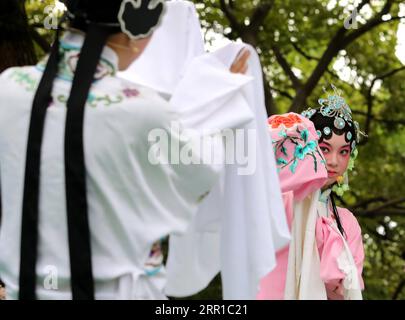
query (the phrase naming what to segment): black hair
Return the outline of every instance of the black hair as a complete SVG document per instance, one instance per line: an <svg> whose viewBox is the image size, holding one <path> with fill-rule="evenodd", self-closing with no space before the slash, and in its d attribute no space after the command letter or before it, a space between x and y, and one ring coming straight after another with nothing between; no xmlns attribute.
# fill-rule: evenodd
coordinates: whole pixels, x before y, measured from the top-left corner
<svg viewBox="0 0 405 320"><path fill-rule="evenodd" d="M155 8L150 8L151 0L141 0L139 6L135 6L130 2L123 2L123 0L99 0L96 2L92 0L64 0L66 6L68 10L68 16L70 20L70 26L86 32L91 24L103 25L104 29L108 26L110 34L124 32L132 38L141 37L145 37L151 33L159 23L164 10L164 6L162 2L156 2Z"/></svg>
<svg viewBox="0 0 405 320"><path fill-rule="evenodd" d="M316 129L320 134L319 142L322 142L331 138L333 133L337 135L344 135L345 141L350 144L351 151L353 151L353 142L356 143L357 131L356 127L353 121L350 119L347 120L342 118L345 122L345 126L341 129L339 129L334 125L335 117L324 116L320 111L320 109L316 109L316 112L309 118L313 122ZM330 197L331 202L332 206L332 210L339 230L344 237L345 233L335 202L335 197L334 192L331 192ZM327 126L330 130L329 133L324 130Z"/></svg>
<svg viewBox="0 0 405 320"><path fill-rule="evenodd" d="M338 213L337 206L336 206L334 197L335 197L333 192L331 192L330 197L332 206L332 210L337 224L337 226L339 230L344 237L346 237L346 233L345 232Z"/></svg>
<svg viewBox="0 0 405 320"><path fill-rule="evenodd" d="M96 2L89 0L63 0L67 9L71 27L77 29L87 32L89 26L89 22L96 23L103 23L116 24L116 26L110 29L112 33L116 32L117 33L122 31L118 23L118 14L122 1L123 0L100 0Z"/></svg>
<svg viewBox="0 0 405 320"><path fill-rule="evenodd" d="M345 122L345 126L341 129L336 128L334 124L336 117L330 117L322 115L320 109L316 109L316 112L309 119L314 123L315 129L321 133L320 137L319 142L323 142L323 140L328 140L332 137L332 133L335 133L337 135L344 135L345 141L349 143L351 148L353 141L356 141L357 134L355 125L352 120L346 120L342 118ZM326 134L324 129L327 127L330 129L330 133ZM350 139L348 139L348 134L350 131L349 135Z"/></svg>
<svg viewBox="0 0 405 320"><path fill-rule="evenodd" d="M0 52L3 52L7 54L2 54L0 62L0 73L11 67L19 66L32 65L37 63L37 59L28 24L26 12L24 5L24 1L8 0L2 0L0 3Z"/></svg>

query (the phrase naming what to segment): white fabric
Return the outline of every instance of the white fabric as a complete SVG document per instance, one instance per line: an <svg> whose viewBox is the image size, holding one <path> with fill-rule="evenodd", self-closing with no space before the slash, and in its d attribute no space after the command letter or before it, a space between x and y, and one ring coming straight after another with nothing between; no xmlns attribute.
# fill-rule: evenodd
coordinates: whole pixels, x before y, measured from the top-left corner
<svg viewBox="0 0 405 320"><path fill-rule="evenodd" d="M196 210L201 197L215 184L222 169L222 164L181 165L153 165L148 159L149 148L148 135L152 129L159 128L166 132L172 143L184 147L188 141L188 136L184 131L176 132L171 131L172 121L188 121L185 114L180 115L154 91L112 76L106 76L93 84L89 97L91 104L87 105L84 124L84 138L86 169L87 195L91 236L93 268L97 299L148 299L165 298L160 288L165 278L145 276L144 266L154 242L169 234L185 232ZM33 96L42 73L36 67L11 68L0 75L0 169L2 200L2 226L0 234L0 277L6 284L9 298L16 298L18 293L18 282L21 221L27 136ZM40 299L70 299L70 276L66 216L63 143L66 108L65 102L72 82L58 78L54 83L53 102L47 111L41 160L39 239L39 250L37 269L38 281L37 294ZM78 35L68 35L65 40L71 49L80 48L83 38ZM117 57L113 51L106 47L101 58L117 67ZM58 290L48 290L42 285L51 274L57 278ZM243 110L246 106L242 104L240 112L245 115L239 122L234 117L233 124L237 127L250 119ZM250 79L235 77L236 89ZM223 148L218 148L214 151L220 160L223 156ZM230 108L218 102L216 112L223 107ZM200 116L209 120L199 109ZM107 101L117 101L107 106Z"/></svg>
<svg viewBox="0 0 405 320"><path fill-rule="evenodd" d="M149 44L140 58L135 61L126 71L119 73L119 76L131 81L153 88L161 93L171 95L175 89L179 81L183 75L192 59L197 56L204 53L204 45L203 38L196 10L193 3L188 1L176 0L176 1L166 1L166 11L159 28L155 31Z"/></svg>
<svg viewBox="0 0 405 320"><path fill-rule="evenodd" d="M343 288L344 300L363 300L362 295L360 282L357 268L355 263L354 258L348 245L346 241L342 235L344 245L344 249L341 254L338 258L338 266L341 271L346 275L343 281ZM337 227L335 224L334 228L337 229Z"/></svg>
<svg viewBox="0 0 405 320"><path fill-rule="evenodd" d="M320 277L320 261L315 236L315 229L317 216L317 212L319 201L320 189L303 200L294 204L294 214L291 233L292 235L289 252L285 293L285 300L327 300L325 285Z"/></svg>
<svg viewBox="0 0 405 320"><path fill-rule="evenodd" d="M195 221L186 236L172 236L170 240L170 250L167 265L168 275L167 294L174 296L186 296L197 292L204 288L217 273L221 271L224 299L255 299L260 279L275 267L275 251L289 243L289 233L282 201L272 145L267 126L260 62L254 50L248 47L252 54L249 63L249 74L255 80L241 89L239 96L234 98L229 110L222 108L221 112L213 113L214 123L229 121L237 114L236 108L242 103L247 103L255 117L254 120L241 127L244 131L253 130L256 134L256 139L248 143L249 148L254 148L256 171L251 175L238 175L239 165L227 165L221 183L213 189L200 208ZM187 90L191 90L190 98L199 97L203 100L216 96L226 89L225 85L205 81L199 76L199 72L209 72L209 65L199 65L204 61L210 62L213 66L221 62L223 70L229 70L231 64L244 45L231 44L216 52L196 59L188 71L189 77L185 77L179 86L173 99L187 96ZM205 91L199 95L194 94L193 87L195 83L213 88L209 96L205 96ZM199 124L195 122L190 126L200 128Z"/></svg>
<svg viewBox="0 0 405 320"><path fill-rule="evenodd" d="M286 284L285 291L285 299L290 300L327 300L327 294L325 286L320 276L320 259L315 236L316 222L319 216L329 217L329 209L321 199L326 199L330 195L330 190L326 190L322 195L320 189L294 205L294 214L292 226L292 237L289 252ZM345 238L340 232L335 222L332 226L341 237L344 245L341 255L338 258L338 266L346 276L343 282L343 292L345 300L362 300L362 295L357 270L353 256Z"/></svg>

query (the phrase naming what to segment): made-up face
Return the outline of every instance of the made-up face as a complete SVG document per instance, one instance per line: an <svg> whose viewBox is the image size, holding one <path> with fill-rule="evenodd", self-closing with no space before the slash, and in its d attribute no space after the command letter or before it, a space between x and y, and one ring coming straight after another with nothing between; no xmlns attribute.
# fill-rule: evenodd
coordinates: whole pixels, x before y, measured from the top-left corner
<svg viewBox="0 0 405 320"><path fill-rule="evenodd" d="M347 170L350 158L351 150L350 145L345 139L344 135L338 135L333 133L330 139L326 140L324 139L319 145L322 152L326 161L326 165L328 174L328 178L327 182L325 186L329 186L336 182L336 181L339 176L343 176L344 172Z"/></svg>

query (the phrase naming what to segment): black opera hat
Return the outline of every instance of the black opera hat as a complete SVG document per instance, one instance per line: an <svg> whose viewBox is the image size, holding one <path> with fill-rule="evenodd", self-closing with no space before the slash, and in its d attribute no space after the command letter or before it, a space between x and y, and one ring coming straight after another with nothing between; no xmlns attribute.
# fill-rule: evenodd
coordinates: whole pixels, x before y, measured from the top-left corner
<svg viewBox="0 0 405 320"><path fill-rule="evenodd" d="M100 0L96 2L88 0L62 0L65 4L68 10L68 16L72 27L87 31L87 27L92 23L97 23L100 27L104 27L113 33L123 32L128 35L131 39L137 39L149 36L159 25L164 12L164 0Z"/></svg>
<svg viewBox="0 0 405 320"><path fill-rule="evenodd" d="M161 20L163 9L164 11L164 5L163 1L124 0L121 5L119 12L118 17L122 31L128 35L132 39L134 39L146 37L152 33L154 29L158 26Z"/></svg>

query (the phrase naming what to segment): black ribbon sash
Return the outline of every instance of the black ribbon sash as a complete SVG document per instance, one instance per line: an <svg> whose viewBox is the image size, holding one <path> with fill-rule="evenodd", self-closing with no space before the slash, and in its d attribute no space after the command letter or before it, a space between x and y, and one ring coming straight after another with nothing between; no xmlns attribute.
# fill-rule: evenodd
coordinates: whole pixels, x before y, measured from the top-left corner
<svg viewBox="0 0 405 320"><path fill-rule="evenodd" d="M38 237L39 209L39 186L40 162L43 132L47 108L51 102L51 94L54 80L58 71L59 53L59 44L58 35L49 57L47 65L35 95L32 108L28 138L26 160L23 201L20 253L19 295L19 299L30 300L35 300L36 274L37 251Z"/></svg>
<svg viewBox="0 0 405 320"><path fill-rule="evenodd" d="M90 233L86 192L86 175L83 140L83 126L86 101L102 51L108 36L111 32L104 28L100 28L97 24L90 24L80 55L67 104L67 109L65 133L65 167L66 195L68 230L72 296L74 300L94 300L94 284L92 268ZM36 299L36 270L38 243L39 201L40 160L44 126L47 109L51 101L51 94L54 80L58 70L59 42L58 38L51 53L45 70L34 99L30 123L27 150L23 204L23 210L21 236L21 257L20 262L19 299L32 300Z"/></svg>
<svg viewBox="0 0 405 320"><path fill-rule="evenodd" d="M102 51L109 34L105 29L100 28L96 25L90 25L81 52L74 77L70 96L67 103L67 113L65 133L65 162L66 192L68 219L68 228L72 292L73 300L83 300L94 299L94 285L92 269L90 234L87 203L85 159L84 155L83 134L83 126L85 111L85 106L96 69L100 59Z"/></svg>

